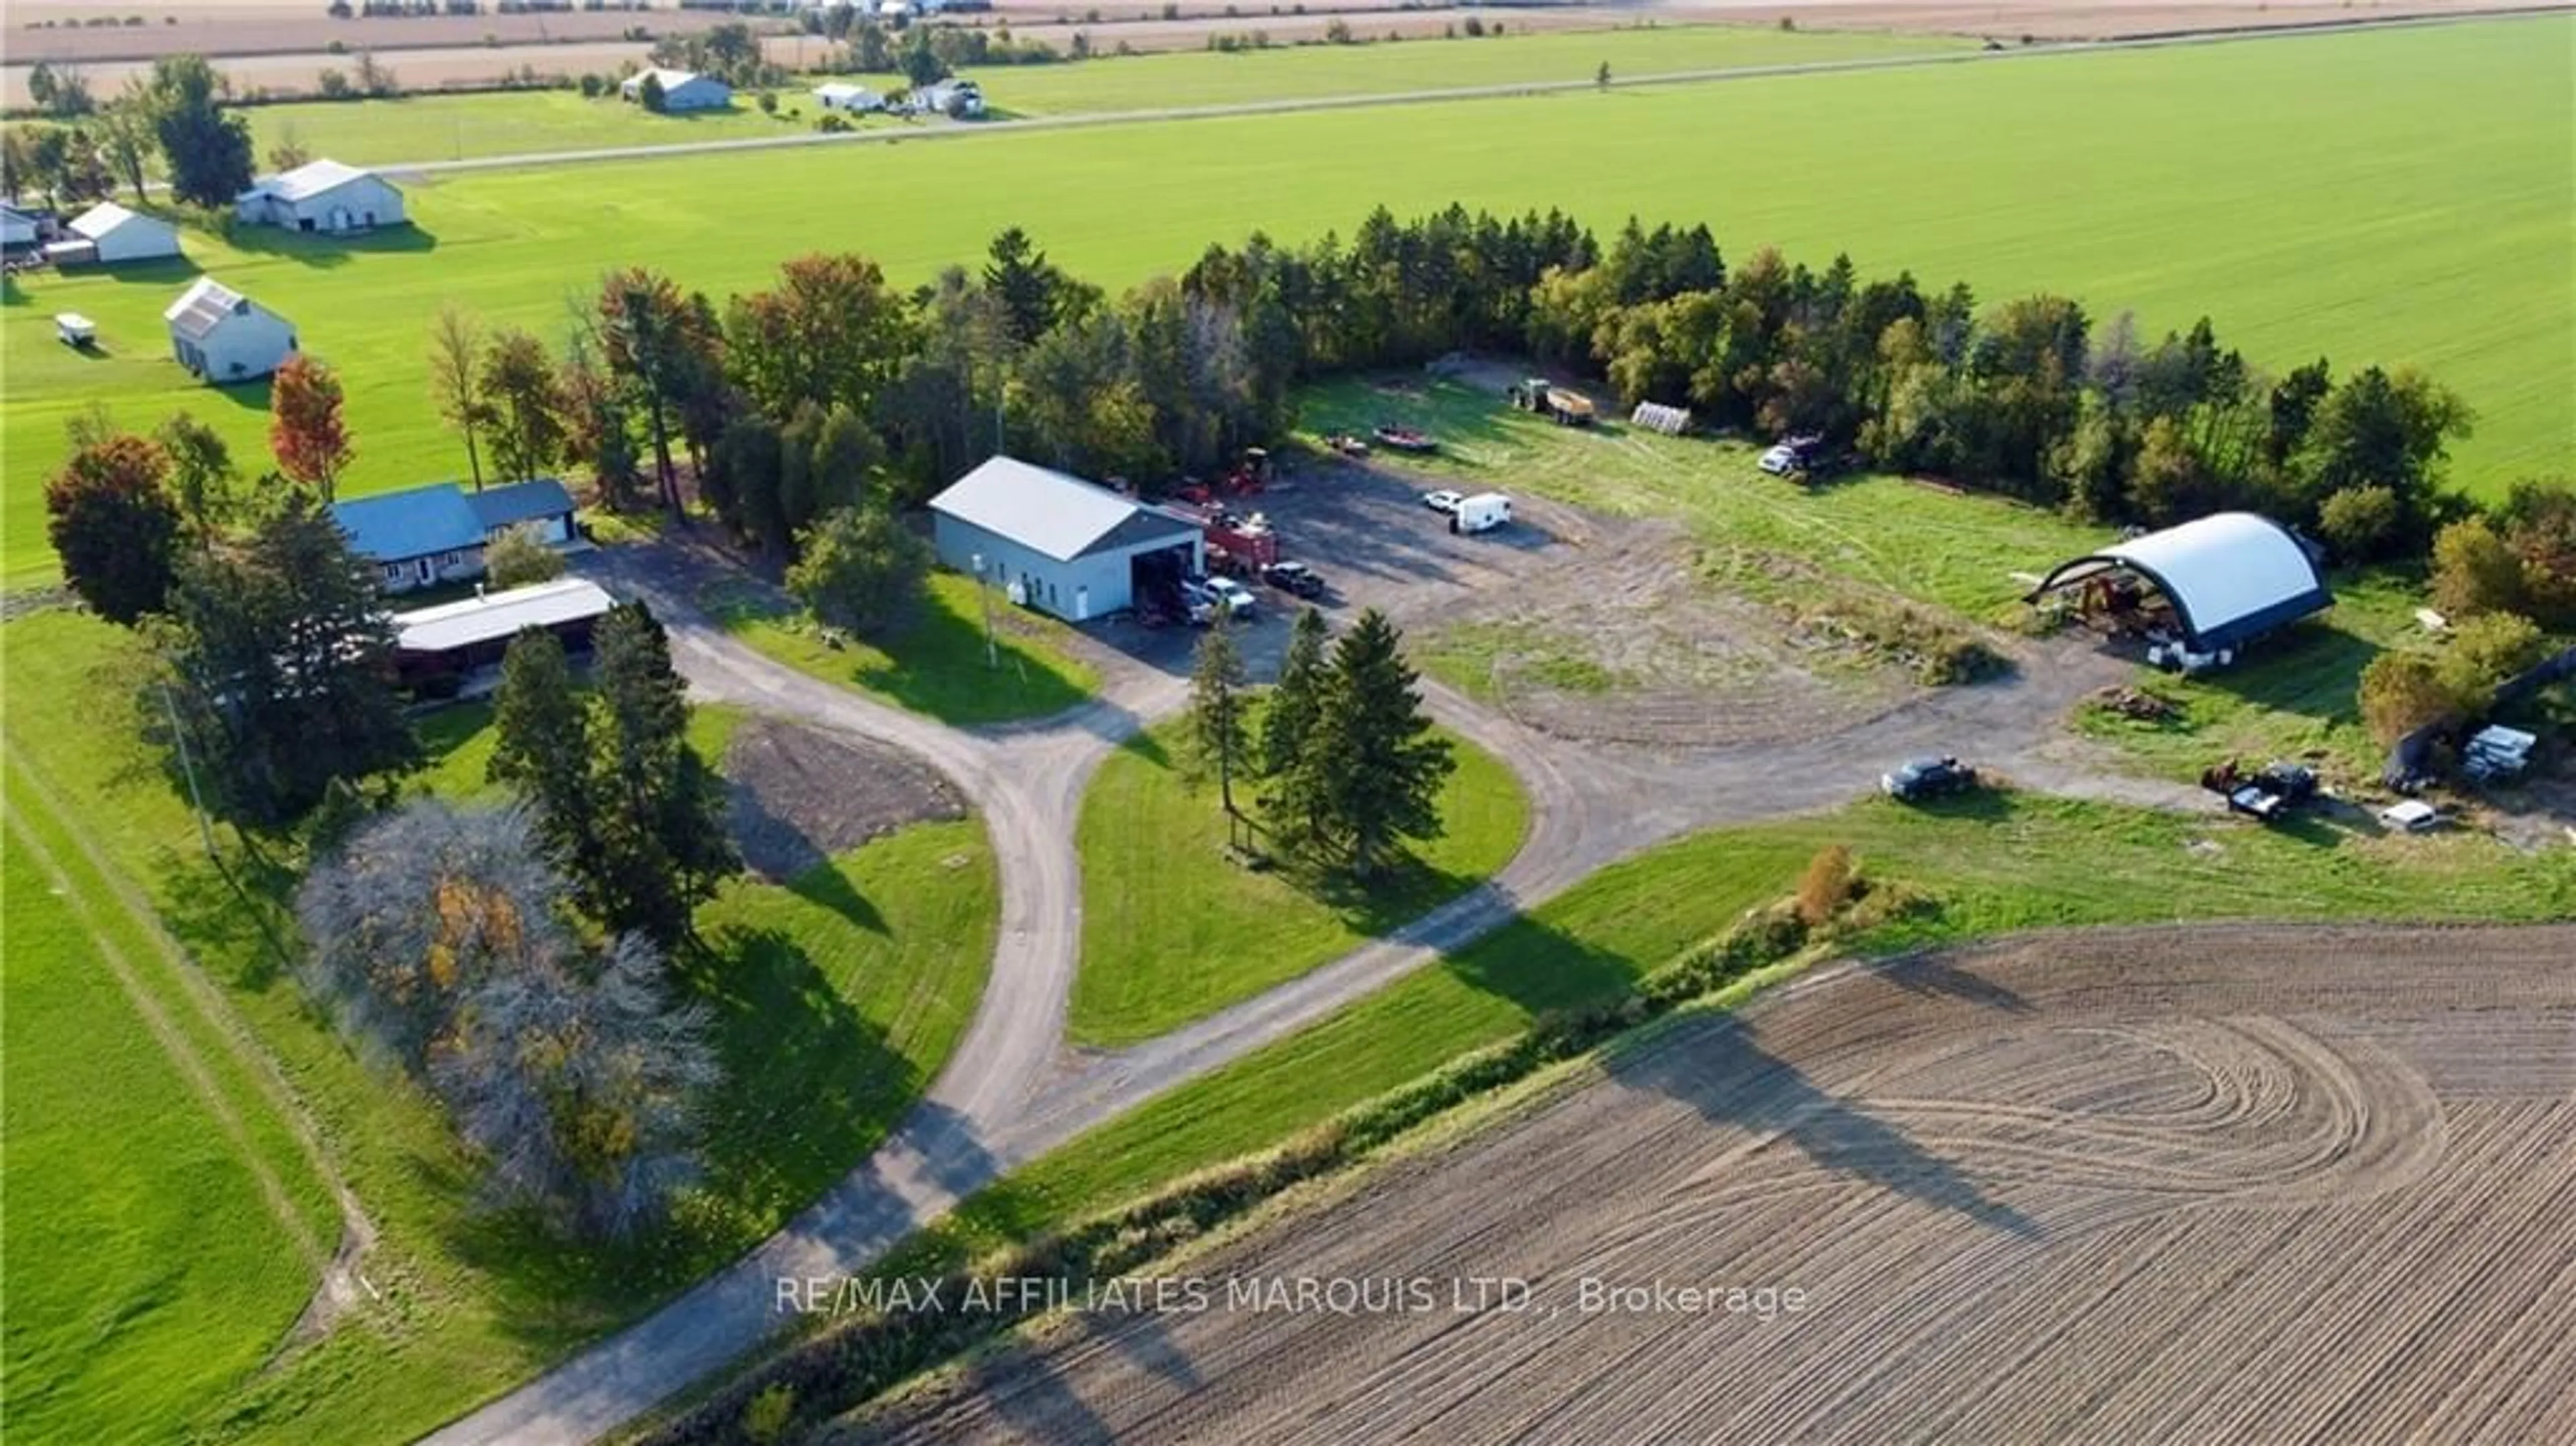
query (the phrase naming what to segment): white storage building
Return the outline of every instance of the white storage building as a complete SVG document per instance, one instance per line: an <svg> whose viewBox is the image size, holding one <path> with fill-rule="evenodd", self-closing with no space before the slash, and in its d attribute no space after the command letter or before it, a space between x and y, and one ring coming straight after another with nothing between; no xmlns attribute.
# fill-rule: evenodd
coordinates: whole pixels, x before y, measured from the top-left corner
<svg viewBox="0 0 2576 1446"><path fill-rule="evenodd" d="M1062 472L999 456L989 459L931 500L936 550L942 564L1002 589L1016 602L1077 623L1127 609L1141 597L1177 593L1182 578L1203 571L1203 528L1190 519Z"/></svg>
<svg viewBox="0 0 2576 1446"><path fill-rule="evenodd" d="M405 223L407 219L402 192L375 173L324 158L260 180L236 199L236 213L241 221L306 232L339 233Z"/></svg>
<svg viewBox="0 0 2576 1446"><path fill-rule="evenodd" d="M209 277L199 277L165 312L176 359L206 381L220 386L270 376L299 347L292 323Z"/></svg>
<svg viewBox="0 0 2576 1446"><path fill-rule="evenodd" d="M2045 576L2028 601L2108 575L2122 574L2150 589L2168 603L2181 644L2193 655L2216 658L2236 652L2256 637L2328 608L2333 602L2315 558L2297 537L2278 522L2252 513L2226 511L2126 540L2098 552L2064 562Z"/></svg>
<svg viewBox="0 0 2576 1446"><path fill-rule="evenodd" d="M166 222L111 202L101 202L67 223L68 236L47 246L44 253L58 264L116 264L179 257L181 252L177 230Z"/></svg>
<svg viewBox="0 0 2576 1446"><path fill-rule="evenodd" d="M866 87L842 82L833 82L814 88L810 93L824 109L856 113L876 112L885 109L885 100L881 94Z"/></svg>

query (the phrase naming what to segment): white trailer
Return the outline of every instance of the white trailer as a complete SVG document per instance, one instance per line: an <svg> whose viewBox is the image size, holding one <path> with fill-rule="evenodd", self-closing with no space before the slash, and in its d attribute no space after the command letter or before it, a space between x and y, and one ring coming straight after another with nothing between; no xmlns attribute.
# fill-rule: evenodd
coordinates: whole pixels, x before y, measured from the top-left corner
<svg viewBox="0 0 2576 1446"><path fill-rule="evenodd" d="M1457 530L1462 533L1478 533L1508 524L1512 520L1511 501L1507 495L1489 492L1466 497L1457 504L1454 519Z"/></svg>

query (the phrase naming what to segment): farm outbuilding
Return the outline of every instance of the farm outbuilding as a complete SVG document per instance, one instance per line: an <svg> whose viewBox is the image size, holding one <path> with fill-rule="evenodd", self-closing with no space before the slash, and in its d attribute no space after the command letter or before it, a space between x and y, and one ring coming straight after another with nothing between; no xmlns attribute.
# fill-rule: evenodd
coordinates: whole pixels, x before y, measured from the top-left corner
<svg viewBox="0 0 2576 1446"><path fill-rule="evenodd" d="M236 215L243 222L306 232L338 233L402 224L407 220L402 192L375 173L324 158L259 180L236 199Z"/></svg>
<svg viewBox="0 0 2576 1446"><path fill-rule="evenodd" d="M164 311L176 359L203 380L219 385L252 380L273 374L299 347L292 323L209 277L201 277Z"/></svg>
<svg viewBox="0 0 2576 1446"><path fill-rule="evenodd" d="M885 99L881 94L864 86L835 82L816 87L810 93L824 110L836 110L851 113L865 113L881 111L885 108Z"/></svg>
<svg viewBox="0 0 2576 1446"><path fill-rule="evenodd" d="M2084 588L2088 609L2138 617L2151 637L2160 631L2181 647L2185 661L2209 659L2224 663L2255 638L2332 606L2332 598L2310 549L2285 526L2256 514L2228 511L2122 541L2106 549L2059 564L2028 596L2030 602L2069 588Z"/></svg>
<svg viewBox="0 0 2576 1446"><path fill-rule="evenodd" d="M1005 589L1013 601L1077 623L1128 609L1141 598L1176 591L1181 577L1202 571L1202 528L1188 518L1067 474L999 455L980 465L931 500L936 550L942 564Z"/></svg>
<svg viewBox="0 0 2576 1446"><path fill-rule="evenodd" d="M0 204L0 250L17 251L34 247L39 239L39 224L36 216L5 204Z"/></svg>
<svg viewBox="0 0 2576 1446"><path fill-rule="evenodd" d="M732 106L732 89L728 84L713 77L689 71L656 68L639 72L620 83L620 94L627 101L641 103L646 77L658 80L662 93L662 110L669 113L720 110Z"/></svg>
<svg viewBox="0 0 2576 1446"><path fill-rule="evenodd" d="M45 256L57 264L92 264L107 265L179 257L181 251L177 230L168 223L112 202L100 202L68 223L66 237L44 247Z"/></svg>
<svg viewBox="0 0 2576 1446"><path fill-rule="evenodd" d="M912 90L910 102L915 111L967 118L981 117L985 111L985 100L978 84L970 79L946 79Z"/></svg>

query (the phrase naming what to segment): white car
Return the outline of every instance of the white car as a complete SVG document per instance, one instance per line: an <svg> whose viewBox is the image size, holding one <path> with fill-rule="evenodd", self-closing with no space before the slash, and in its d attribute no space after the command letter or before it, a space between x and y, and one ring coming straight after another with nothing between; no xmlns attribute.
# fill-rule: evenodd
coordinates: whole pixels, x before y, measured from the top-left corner
<svg viewBox="0 0 2576 1446"><path fill-rule="evenodd" d="M1229 617L1244 618L1253 615L1257 602L1255 595L1241 584L1229 578L1211 577L1202 586L1213 604L1223 609Z"/></svg>
<svg viewBox="0 0 2576 1446"><path fill-rule="evenodd" d="M1799 458L1796 450L1784 444L1775 446L1763 453L1758 462L1760 469L1766 473L1777 476L1784 476L1799 469Z"/></svg>
<svg viewBox="0 0 2576 1446"><path fill-rule="evenodd" d="M1429 492L1423 495L1422 500L1425 506L1438 513L1445 514L1454 514L1463 497L1461 493L1446 489Z"/></svg>

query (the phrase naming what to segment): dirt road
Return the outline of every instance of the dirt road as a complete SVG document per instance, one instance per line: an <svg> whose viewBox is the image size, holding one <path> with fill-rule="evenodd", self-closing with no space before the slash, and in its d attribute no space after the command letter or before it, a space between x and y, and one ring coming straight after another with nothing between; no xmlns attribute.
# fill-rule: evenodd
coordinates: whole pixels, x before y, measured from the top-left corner
<svg viewBox="0 0 2576 1446"><path fill-rule="evenodd" d="M1813 979L1734 1016L1682 1026L1506 1127L1390 1172L1362 1194L1188 1264L1217 1304L1202 1312L1094 1312L844 1435L850 1441L1796 1440L2522 1442L2576 1438L2576 1122L2576 928L2546 929L2221 928L2084 932ZM1379 1284L1355 1311L1260 1309L1229 1292L1275 1280L1427 1281L1423 1310ZM1456 1310L1474 1276L1526 1281L1528 1309Z"/></svg>

